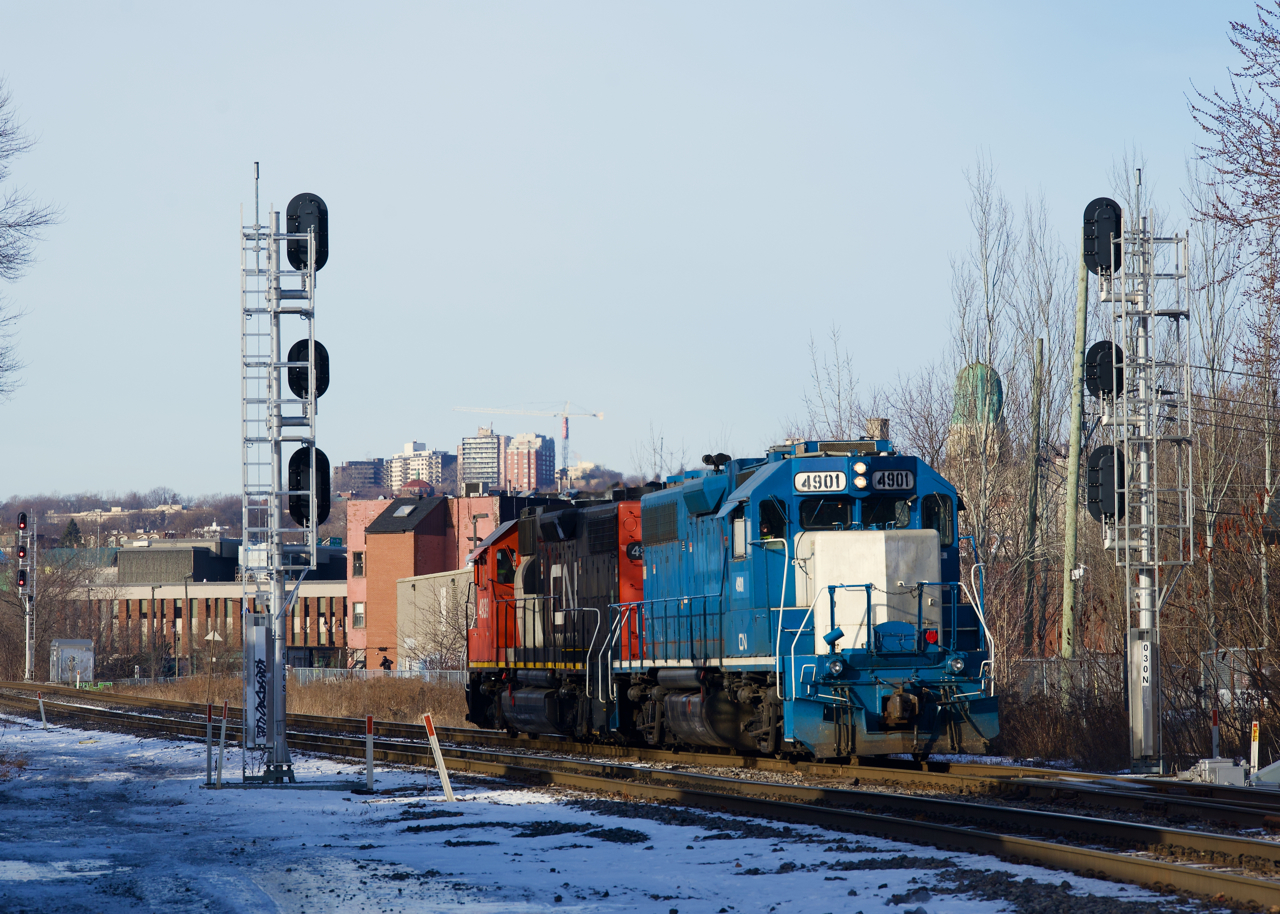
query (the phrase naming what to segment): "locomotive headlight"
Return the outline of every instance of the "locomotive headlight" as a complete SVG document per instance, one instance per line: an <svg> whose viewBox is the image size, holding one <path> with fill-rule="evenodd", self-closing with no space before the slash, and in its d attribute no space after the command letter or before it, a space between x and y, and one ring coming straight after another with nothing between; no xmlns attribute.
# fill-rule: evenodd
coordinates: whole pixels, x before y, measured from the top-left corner
<svg viewBox="0 0 1280 914"><path fill-rule="evenodd" d="M853 468L857 474L865 474L867 471L867 463L860 461L854 464Z"/></svg>
<svg viewBox="0 0 1280 914"><path fill-rule="evenodd" d="M949 662L948 666L952 674L957 675L963 671L965 666L965 659L961 656L953 656Z"/></svg>
<svg viewBox="0 0 1280 914"><path fill-rule="evenodd" d="M855 477L854 482L855 487L859 489L865 489L867 485L867 481L865 476L860 475Z"/></svg>
<svg viewBox="0 0 1280 914"><path fill-rule="evenodd" d="M833 659L828 662L828 672L830 676L835 677L840 676L844 669L845 665L843 661L837 658L838 659Z"/></svg>

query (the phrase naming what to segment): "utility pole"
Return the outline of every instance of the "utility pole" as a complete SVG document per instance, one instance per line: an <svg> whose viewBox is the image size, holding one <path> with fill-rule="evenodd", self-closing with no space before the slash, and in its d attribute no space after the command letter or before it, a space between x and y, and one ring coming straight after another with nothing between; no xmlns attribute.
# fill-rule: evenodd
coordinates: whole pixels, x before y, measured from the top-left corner
<svg viewBox="0 0 1280 914"><path fill-rule="evenodd" d="M1043 629L1033 608L1035 576L1035 559L1038 518L1038 497L1040 462L1044 340L1038 337L1035 341L1032 392L1032 428L1028 451L1028 492L1027 523L1024 568L1024 654L1030 656L1035 652L1036 632Z"/></svg>
<svg viewBox="0 0 1280 914"><path fill-rule="evenodd" d="M1084 358L1085 354L1088 289L1088 273L1083 254L1083 236L1082 232L1081 257L1078 268L1076 319L1071 395L1071 412L1064 526L1063 595L1060 657L1064 660L1074 659L1074 635L1075 581L1073 574L1076 564L1077 530L1079 494L1079 478L1082 446Z"/></svg>

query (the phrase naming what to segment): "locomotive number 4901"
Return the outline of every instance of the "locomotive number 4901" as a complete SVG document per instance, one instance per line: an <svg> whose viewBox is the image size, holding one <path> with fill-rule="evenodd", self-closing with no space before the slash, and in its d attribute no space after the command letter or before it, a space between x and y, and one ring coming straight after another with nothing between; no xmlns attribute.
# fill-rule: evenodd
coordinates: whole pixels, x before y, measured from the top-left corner
<svg viewBox="0 0 1280 914"><path fill-rule="evenodd" d="M913 488L915 483L914 473L904 470L888 470L884 471L877 471L872 474L872 487L877 490L904 490Z"/></svg>
<svg viewBox="0 0 1280 914"><path fill-rule="evenodd" d="M845 472L834 471L832 472L809 472L797 473L793 479L794 491L799 492L829 492L844 491L848 485Z"/></svg>

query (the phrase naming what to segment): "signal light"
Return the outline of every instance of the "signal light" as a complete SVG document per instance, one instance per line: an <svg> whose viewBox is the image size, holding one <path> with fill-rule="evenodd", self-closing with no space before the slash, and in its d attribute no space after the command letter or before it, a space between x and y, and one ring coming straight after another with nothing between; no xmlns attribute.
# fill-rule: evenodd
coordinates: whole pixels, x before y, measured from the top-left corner
<svg viewBox="0 0 1280 914"><path fill-rule="evenodd" d="M20 531L25 531L28 526L28 520L26 512L19 512L17 524Z"/></svg>
<svg viewBox="0 0 1280 914"><path fill-rule="evenodd" d="M317 526L324 523L330 514L331 492L330 467L328 458L323 451L317 448L303 447L293 453L290 458L288 468L288 489L295 491L310 488L311 454L315 452L316 478ZM304 494L293 494L288 497L290 517L300 526L308 526L310 512L309 497Z"/></svg>
<svg viewBox="0 0 1280 914"><path fill-rule="evenodd" d="M1091 346L1085 358L1085 372L1084 379L1086 387L1093 398L1119 396L1124 391L1124 375L1123 368L1124 354L1122 348L1110 341L1100 341Z"/></svg>
<svg viewBox="0 0 1280 914"><path fill-rule="evenodd" d="M1122 256L1121 232L1122 208L1111 198L1101 197L1090 202L1084 210L1083 256L1087 268L1094 274L1109 275L1120 268Z"/></svg>
<svg viewBox="0 0 1280 914"><path fill-rule="evenodd" d="M1087 508L1091 516L1098 521L1108 518L1123 518L1126 512L1125 495L1127 479L1124 455L1111 445L1104 445L1097 448L1090 454L1087 467Z"/></svg>
<svg viewBox="0 0 1280 914"><path fill-rule="evenodd" d="M286 229L289 234L305 234L314 228L316 243L315 268L318 272L328 261L328 221L327 206L319 196L311 193L302 193L293 197L286 208ZM295 270L306 270L308 266L307 243L303 240L288 240L287 245L287 257L290 264Z"/></svg>
<svg viewBox="0 0 1280 914"><path fill-rule="evenodd" d="M315 341L315 350L316 398L320 397L327 391L329 384L329 357L326 349L320 342ZM308 397L308 369L304 367L292 367L287 370L287 379L290 390L298 397L304 399ZM294 343L288 351L287 362L304 362L308 360L309 340L304 339Z"/></svg>
<svg viewBox="0 0 1280 914"><path fill-rule="evenodd" d="M28 549L25 543L19 545L17 548L17 557L21 560L25 560L28 555Z"/></svg>
<svg viewBox="0 0 1280 914"><path fill-rule="evenodd" d="M28 571L25 569L19 569L17 572L17 585L19 589L25 589L28 585Z"/></svg>
<svg viewBox="0 0 1280 914"><path fill-rule="evenodd" d="M929 644L937 644L939 639L939 632L935 629L927 629L924 633L924 640Z"/></svg>

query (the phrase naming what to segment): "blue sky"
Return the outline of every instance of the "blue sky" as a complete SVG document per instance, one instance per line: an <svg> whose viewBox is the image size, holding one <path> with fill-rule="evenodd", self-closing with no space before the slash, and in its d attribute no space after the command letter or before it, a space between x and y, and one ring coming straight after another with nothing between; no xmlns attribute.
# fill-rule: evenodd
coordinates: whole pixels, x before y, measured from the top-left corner
<svg viewBox="0 0 1280 914"><path fill-rule="evenodd" d="M19 327L24 384L0 412L12 442L0 458L0 494L142 489L164 484L189 494L239 490L238 241L240 205L252 211L252 162L262 162L262 200L280 209L298 191L318 192L330 206L331 254L318 287L317 335L331 350L332 385L320 404L320 444L333 462L390 454L414 439L448 450L488 417L452 411L461 404L548 410L567 399L606 418L575 422L572 448L584 459L631 471L634 446L654 428L697 455L712 447L758 453L801 408L809 336L840 324L865 384L926 363L947 346L950 259L969 244L964 171L984 149L1012 200L1043 192L1062 237L1074 237L1084 203L1109 189L1109 171L1128 145L1147 156L1146 184L1176 211L1187 157L1198 137L1185 100L1192 87L1224 86L1233 58L1227 22L1252 15L1252 3L802 3L521 3L297 4L25 3L0 1L0 71L37 146L15 163L13 181L66 214L38 248L39 261L22 281L1 291L28 313ZM557 420L497 416L496 430L554 432ZM1124 109L1119 85L1129 75L1142 86L1141 102Z"/></svg>

